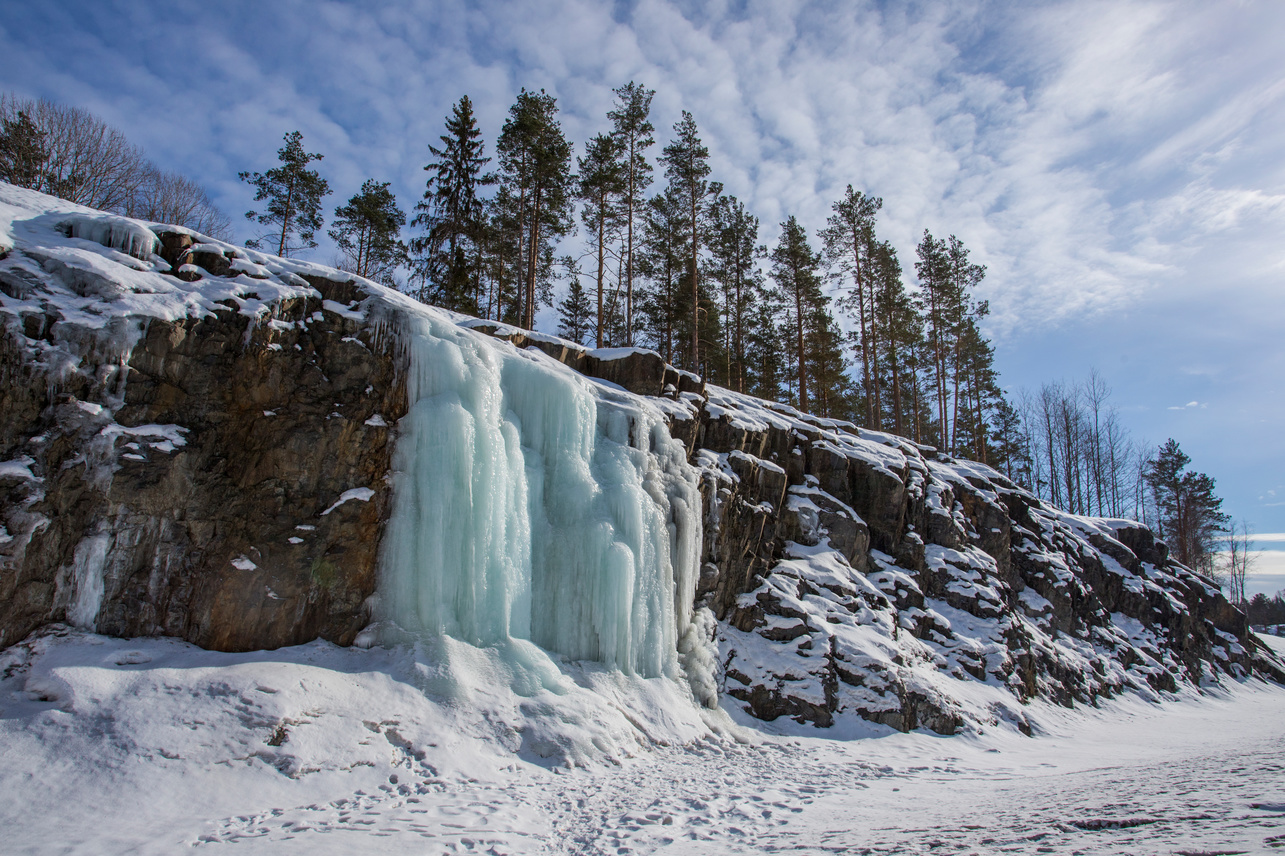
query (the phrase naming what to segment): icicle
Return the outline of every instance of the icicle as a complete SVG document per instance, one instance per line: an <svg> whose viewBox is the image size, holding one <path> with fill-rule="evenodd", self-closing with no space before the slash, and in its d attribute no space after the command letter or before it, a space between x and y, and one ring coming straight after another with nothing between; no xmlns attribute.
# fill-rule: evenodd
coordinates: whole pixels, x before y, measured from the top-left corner
<svg viewBox="0 0 1285 856"><path fill-rule="evenodd" d="M90 240L110 248L119 250L147 262L160 245L159 239L149 228L132 220L107 214L92 215L74 215L62 224L69 237Z"/></svg>
<svg viewBox="0 0 1285 856"><path fill-rule="evenodd" d="M74 554L72 570L73 599L68 608L67 619L75 626L90 630L95 629L97 615L100 610L105 587L104 572L110 537L106 534L98 534L84 539L78 544Z"/></svg>

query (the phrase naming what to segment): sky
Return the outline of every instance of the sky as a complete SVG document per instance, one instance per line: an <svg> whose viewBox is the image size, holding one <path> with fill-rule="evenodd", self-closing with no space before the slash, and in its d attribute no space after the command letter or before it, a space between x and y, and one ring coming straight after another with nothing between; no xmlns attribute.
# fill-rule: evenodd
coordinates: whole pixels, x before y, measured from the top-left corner
<svg viewBox="0 0 1285 856"><path fill-rule="evenodd" d="M709 2L530 0L526 2L121 2L68 2L7 4L0 22L0 90L84 107L122 131L160 165L198 180L246 238L253 192L236 173L271 168L285 132L299 129L341 204L368 178L389 182L406 210L423 194L426 162L452 104L466 93L475 103L484 137L493 142L519 89L544 89L557 98L564 130L577 147L606 128L615 88L633 79L655 89L656 155L683 109L691 111L711 152L712 174L759 217L769 246L790 214L815 235L847 184L884 199L878 233L896 246L908 270L922 230L958 236L988 273L977 295L989 300L1001 382L1013 393L1051 381L1079 382L1095 367L1112 389L1111 401L1134 436L1157 445L1171 436L1217 484L1226 511L1262 536L1250 592L1285 589L1285 242L1285 5L1273 0L1053 2Z"/></svg>

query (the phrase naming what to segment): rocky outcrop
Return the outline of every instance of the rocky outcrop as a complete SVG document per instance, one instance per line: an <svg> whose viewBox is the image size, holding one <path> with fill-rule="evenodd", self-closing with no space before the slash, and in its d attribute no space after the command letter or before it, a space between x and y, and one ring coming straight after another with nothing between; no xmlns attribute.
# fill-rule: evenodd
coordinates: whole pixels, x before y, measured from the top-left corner
<svg viewBox="0 0 1285 856"><path fill-rule="evenodd" d="M301 643L320 637L348 645L369 620L367 602L375 590L379 537L388 509L392 428L406 410L394 343L362 309L366 294L352 282L308 274L269 302L255 290L265 276L235 250L194 243L190 234L159 233L170 274L196 286L217 276L238 278L221 299L177 319L127 311L98 326L78 322L75 281L47 275L48 257L35 245L5 260L0 275L6 305L0 385L0 460L22 464L0 469L0 645L10 644L44 623L67 620L119 636L174 635L211 649L247 650ZM101 590L87 593L79 580L102 579Z"/></svg>
<svg viewBox="0 0 1285 856"><path fill-rule="evenodd" d="M404 298L339 272L241 250L185 232L102 218L25 192L5 190L0 201L28 212L0 267L0 643L10 645L44 623L69 622L114 635L172 635L223 651L268 648L322 638L349 645L369 620L382 534L390 509L389 475L397 421L406 413L405 361L397 340ZM948 733L1006 720L1026 730L1023 702L1039 697L1072 706L1130 690L1147 696L1228 675L1285 678L1278 663L1256 644L1241 615L1210 582L1171 561L1163 544L1136 522L1079 518L1052 508L990 469L907 441L710 386L642 349L589 349L548 336L460 316L455 323L523 349L533 348L586 376L653 400L701 473L704 539L696 601L716 615L722 698L766 720L783 716L825 727L850 718Z"/></svg>

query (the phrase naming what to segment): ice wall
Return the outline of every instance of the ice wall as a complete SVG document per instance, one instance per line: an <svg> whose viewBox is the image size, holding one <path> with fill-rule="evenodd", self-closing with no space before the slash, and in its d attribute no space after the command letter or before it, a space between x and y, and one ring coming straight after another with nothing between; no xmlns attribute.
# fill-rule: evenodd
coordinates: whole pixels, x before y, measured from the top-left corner
<svg viewBox="0 0 1285 856"><path fill-rule="evenodd" d="M460 328L429 310L404 316L401 338L408 350L408 414L401 420L394 462L394 509L383 543L379 607L383 617L406 630L445 634L481 646L521 638L573 659L595 660L642 677L679 674L679 641L689 634L700 537L700 508L696 474L655 408L637 397L598 386L535 351L518 352L512 346Z"/></svg>

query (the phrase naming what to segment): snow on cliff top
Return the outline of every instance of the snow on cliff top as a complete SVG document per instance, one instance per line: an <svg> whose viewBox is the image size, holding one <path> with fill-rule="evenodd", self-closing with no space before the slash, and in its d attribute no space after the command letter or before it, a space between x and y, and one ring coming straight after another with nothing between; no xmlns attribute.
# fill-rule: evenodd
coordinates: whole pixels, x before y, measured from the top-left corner
<svg viewBox="0 0 1285 856"><path fill-rule="evenodd" d="M213 313L220 302L236 304L242 313L255 318L265 313L267 305L280 299L317 294L299 274L334 275L330 268L274 257L221 242L177 227L165 226L164 231L192 234L204 247L221 252L231 260L243 260L265 270L267 278L254 278L244 271L233 277L204 277L190 284L167 274L171 266L154 251L159 248L156 225L104 213L0 182L0 251L9 254L4 263L13 281L26 282L31 288L13 287L0 296L0 308L18 315L54 308L69 322L97 330L127 316L148 316L170 320Z"/></svg>

